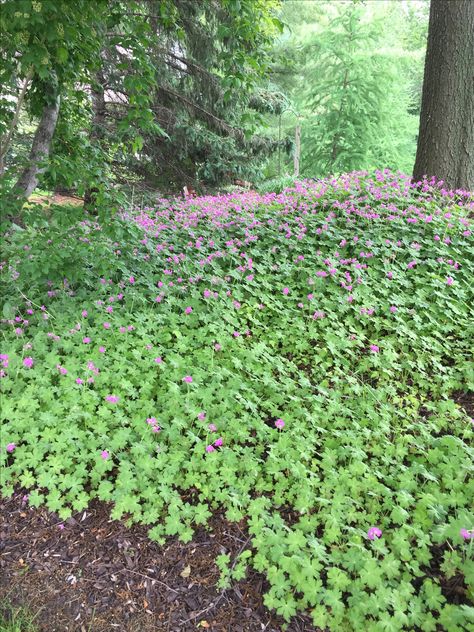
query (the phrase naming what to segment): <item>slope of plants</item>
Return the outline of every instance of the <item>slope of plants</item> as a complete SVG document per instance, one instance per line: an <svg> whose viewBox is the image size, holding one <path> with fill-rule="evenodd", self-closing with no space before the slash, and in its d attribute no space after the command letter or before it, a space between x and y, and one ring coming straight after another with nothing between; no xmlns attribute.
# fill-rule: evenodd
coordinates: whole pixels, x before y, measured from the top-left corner
<svg viewBox="0 0 474 632"><path fill-rule="evenodd" d="M301 182L279 194L250 192L186 200L160 200L156 207L128 212L106 227L85 214L75 221L54 215L48 226L30 222L24 231L7 230L2 268L3 286L10 299L5 300L1 354L3 495L23 487L32 506L44 504L64 520L96 498L111 503L111 517L150 525L150 537L160 542L173 534L189 542L195 525L204 524L221 507L231 521L245 520L250 539L237 564L220 555L221 587L244 575L247 563L266 574L269 582L266 604L288 620L300 609L310 612L315 626L332 630L469 630L473 620L474 545L472 419L455 401L473 387L472 359L474 251L469 219L474 200L466 191L449 192L433 180L414 187L406 176L386 171L356 172L331 179Z"/></svg>

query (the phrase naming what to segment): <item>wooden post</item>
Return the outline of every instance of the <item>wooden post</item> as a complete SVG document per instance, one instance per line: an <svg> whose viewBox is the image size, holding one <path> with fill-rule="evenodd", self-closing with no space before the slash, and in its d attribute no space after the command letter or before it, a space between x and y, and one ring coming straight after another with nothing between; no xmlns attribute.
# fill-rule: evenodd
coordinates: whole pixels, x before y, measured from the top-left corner
<svg viewBox="0 0 474 632"><path fill-rule="evenodd" d="M295 129L295 139L294 162L294 176L296 179L299 175L300 159L300 150L301 128L298 124Z"/></svg>

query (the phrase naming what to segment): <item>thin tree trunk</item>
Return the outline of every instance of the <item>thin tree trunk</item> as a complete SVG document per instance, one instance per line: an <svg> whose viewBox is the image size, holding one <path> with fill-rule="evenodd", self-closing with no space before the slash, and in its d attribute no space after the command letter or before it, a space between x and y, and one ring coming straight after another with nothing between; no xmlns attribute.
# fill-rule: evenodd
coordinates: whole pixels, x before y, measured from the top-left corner
<svg viewBox="0 0 474 632"><path fill-rule="evenodd" d="M104 86L105 84L105 78L101 69L96 76L96 84L91 86L92 108L93 111L92 124L90 136L91 144L100 144L104 136L104 131L106 120L106 110ZM84 194L84 207L90 210L94 210L96 206L96 201L98 190L96 187L88 187Z"/></svg>
<svg viewBox="0 0 474 632"><path fill-rule="evenodd" d="M413 175L413 181L420 181L424 175L433 176L444 181L446 188L474 191L474 0L431 0L429 27L425 66L417 152Z"/></svg>
<svg viewBox="0 0 474 632"><path fill-rule="evenodd" d="M36 131L33 141L28 164L20 176L15 186L14 191L15 195L19 198L27 199L36 187L38 183L40 174L44 171L45 167L41 164L48 158L52 141L58 118L60 103L60 99L57 95L54 102L46 104Z"/></svg>
<svg viewBox="0 0 474 632"><path fill-rule="evenodd" d="M4 172L4 160L8 152L19 118L22 105L28 88L33 75L33 68L30 68L24 80L24 82L18 97L13 118L7 133L0 139L0 178Z"/></svg>

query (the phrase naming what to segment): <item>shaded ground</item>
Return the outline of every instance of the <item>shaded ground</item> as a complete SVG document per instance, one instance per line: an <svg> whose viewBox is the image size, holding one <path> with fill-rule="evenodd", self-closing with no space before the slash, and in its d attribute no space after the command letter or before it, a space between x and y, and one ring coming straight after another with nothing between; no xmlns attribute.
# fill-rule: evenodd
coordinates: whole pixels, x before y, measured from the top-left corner
<svg viewBox="0 0 474 632"><path fill-rule="evenodd" d="M19 494L10 499L0 501L0 598L25 606L34 613L40 611L36 620L41 632L149 632L182 632L205 629L217 632L276 632L282 630L282 621L263 606L262 593L265 589L265 579L259 574L249 569L246 577L224 592L215 587L220 574L213 560L221 553L229 553L232 559L249 544L242 525L230 523L221 517L212 518L210 531L199 529L190 543L184 544L173 538L163 547L149 541L146 527L134 526L128 529L122 522L110 521L107 506L95 502L89 510L78 513L63 525L55 515L43 509L29 508ZM315 628L300 616L287 628L291 632L314 632Z"/></svg>

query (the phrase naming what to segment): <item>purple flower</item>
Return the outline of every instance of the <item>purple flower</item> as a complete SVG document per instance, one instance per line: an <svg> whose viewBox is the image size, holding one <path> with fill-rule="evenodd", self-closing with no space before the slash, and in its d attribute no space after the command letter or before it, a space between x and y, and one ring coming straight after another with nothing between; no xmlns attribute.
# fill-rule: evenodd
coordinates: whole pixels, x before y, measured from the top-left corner
<svg viewBox="0 0 474 632"><path fill-rule="evenodd" d="M101 457L103 460L107 460L109 457L109 452L106 450L102 450L101 453Z"/></svg>
<svg viewBox="0 0 474 632"><path fill-rule="evenodd" d="M446 284L449 286L453 285L454 281L454 279L452 277L448 276L446 280Z"/></svg>
<svg viewBox="0 0 474 632"><path fill-rule="evenodd" d="M186 307L184 311L185 311L185 314L191 314L193 310L192 307L188 306L189 307Z"/></svg>
<svg viewBox="0 0 474 632"><path fill-rule="evenodd" d="M285 424L284 420L280 418L275 421L275 427L280 430L281 430L284 428Z"/></svg>
<svg viewBox="0 0 474 632"><path fill-rule="evenodd" d="M390 307L390 312L392 313L396 313L397 311L397 307L393 305L391 306Z"/></svg>
<svg viewBox="0 0 474 632"><path fill-rule="evenodd" d="M369 528L368 533L367 531L367 536L369 540L375 540L376 538L380 538L382 534L382 532L379 528L374 526L374 527Z"/></svg>
<svg viewBox="0 0 474 632"><path fill-rule="evenodd" d="M105 397L106 401L107 401L111 403L118 403L119 399L119 397L114 395L108 395Z"/></svg>
<svg viewBox="0 0 474 632"><path fill-rule="evenodd" d="M371 345L370 346L370 350L375 353L378 353L379 351L379 347L377 345L373 344Z"/></svg>
<svg viewBox="0 0 474 632"><path fill-rule="evenodd" d="M200 421L202 421L206 418L206 414L203 410L202 412L200 412L197 416Z"/></svg>
<svg viewBox="0 0 474 632"><path fill-rule="evenodd" d="M83 380L80 378L76 378L76 380L75 380L77 384L81 385L83 384Z"/></svg>
<svg viewBox="0 0 474 632"><path fill-rule="evenodd" d="M466 540L469 539L474 539L474 529L468 530L467 530L463 528L460 530L460 534L462 538Z"/></svg>
<svg viewBox="0 0 474 632"><path fill-rule="evenodd" d="M25 357L23 361L23 365L28 368L29 368L33 367L34 363L34 361L32 357Z"/></svg>
<svg viewBox="0 0 474 632"><path fill-rule="evenodd" d="M104 321L103 326L105 329L110 329L111 325L109 322L105 322Z"/></svg>
<svg viewBox="0 0 474 632"><path fill-rule="evenodd" d="M81 313L82 317L86 318L88 315L88 314L87 310L83 310Z"/></svg>
<svg viewBox="0 0 474 632"><path fill-rule="evenodd" d="M187 383L192 383L193 381L193 380L192 376L188 376L190 375L183 377L183 381Z"/></svg>
<svg viewBox="0 0 474 632"><path fill-rule="evenodd" d="M135 283L135 279L132 275L130 278L129 276L129 280L130 284L134 284Z"/></svg>
<svg viewBox="0 0 474 632"><path fill-rule="evenodd" d="M91 341L92 340L88 337L84 337L83 339L83 343L85 344L89 344Z"/></svg>
<svg viewBox="0 0 474 632"><path fill-rule="evenodd" d="M220 351L222 348L220 344L218 343L217 342L214 346L215 351Z"/></svg>
<svg viewBox="0 0 474 632"><path fill-rule="evenodd" d="M12 453L15 450L16 446L16 444L14 443L10 443L6 445L6 450L8 453Z"/></svg>
<svg viewBox="0 0 474 632"><path fill-rule="evenodd" d="M106 350L105 347L101 346L99 348L99 352L101 353L105 353Z"/></svg>
<svg viewBox="0 0 474 632"><path fill-rule="evenodd" d="M212 432L217 432L217 426L216 428L215 424L212 423L208 425L208 429Z"/></svg>
<svg viewBox="0 0 474 632"><path fill-rule="evenodd" d="M215 449L213 446L214 445L208 445L205 450L206 450L207 453L210 453L216 450Z"/></svg>
<svg viewBox="0 0 474 632"><path fill-rule="evenodd" d="M155 363L160 364L163 362L161 357L156 357L154 360Z"/></svg>
<svg viewBox="0 0 474 632"><path fill-rule="evenodd" d="M219 447L221 447L223 444L223 438L219 438L214 442L214 446Z"/></svg>
<svg viewBox="0 0 474 632"><path fill-rule="evenodd" d="M290 290L288 289L290 288L287 287L283 288L283 293L284 295L288 295Z"/></svg>

